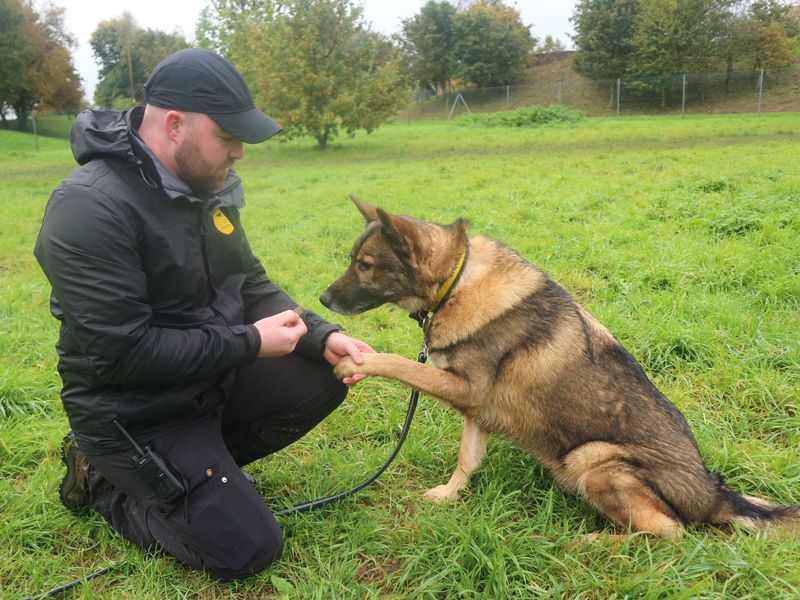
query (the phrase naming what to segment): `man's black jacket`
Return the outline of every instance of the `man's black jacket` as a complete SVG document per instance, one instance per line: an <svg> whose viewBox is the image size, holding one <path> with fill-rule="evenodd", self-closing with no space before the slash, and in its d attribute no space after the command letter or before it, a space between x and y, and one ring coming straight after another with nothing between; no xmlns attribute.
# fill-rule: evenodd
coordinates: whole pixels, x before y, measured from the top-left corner
<svg viewBox="0 0 800 600"><path fill-rule="evenodd" d="M260 345L259 332L248 323L298 305L269 279L259 261L254 257L241 226L239 212L244 204L240 179L232 172L221 189L206 201L193 196L189 187L166 170L133 133L142 119L142 106L129 112L87 111L78 116L71 133L73 154L80 166L51 194L34 252L52 287L51 312L61 325L57 346L64 408L83 448L95 454L126 448L112 423L116 419L133 431L144 432L179 426L216 409L231 389L236 368L255 359ZM307 311L302 316L309 330L296 349L320 361L325 337L337 328Z"/></svg>

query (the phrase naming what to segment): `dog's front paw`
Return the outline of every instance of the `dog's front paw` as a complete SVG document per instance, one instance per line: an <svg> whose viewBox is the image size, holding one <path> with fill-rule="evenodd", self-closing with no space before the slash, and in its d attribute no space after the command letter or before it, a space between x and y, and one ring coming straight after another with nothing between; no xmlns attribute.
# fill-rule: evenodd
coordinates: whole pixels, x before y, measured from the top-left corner
<svg viewBox="0 0 800 600"><path fill-rule="evenodd" d="M334 374L340 381L346 377L351 377L360 372L357 364L348 356L341 358L334 368Z"/></svg>
<svg viewBox="0 0 800 600"><path fill-rule="evenodd" d="M441 504L457 500L459 494L459 490L445 484L434 487L425 493L425 498L437 504Z"/></svg>

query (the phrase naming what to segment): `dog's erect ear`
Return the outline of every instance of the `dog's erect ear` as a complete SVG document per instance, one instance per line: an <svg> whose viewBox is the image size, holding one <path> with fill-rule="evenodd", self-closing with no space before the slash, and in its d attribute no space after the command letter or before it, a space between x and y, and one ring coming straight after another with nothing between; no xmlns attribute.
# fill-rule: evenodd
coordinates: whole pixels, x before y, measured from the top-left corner
<svg viewBox="0 0 800 600"><path fill-rule="evenodd" d="M409 235L414 232L409 231L402 217L397 217L390 214L380 208L375 208L376 212L382 226L382 229L392 247L400 254L409 255L411 249Z"/></svg>
<svg viewBox="0 0 800 600"><path fill-rule="evenodd" d="M353 194L348 195L350 198L364 217L368 223L373 222L378 220L377 212L375 207L370 205L363 202Z"/></svg>
<svg viewBox="0 0 800 600"><path fill-rule="evenodd" d="M463 218L459 218L448 226L448 227L458 232L460 236L466 238L468 233L469 227L469 222Z"/></svg>

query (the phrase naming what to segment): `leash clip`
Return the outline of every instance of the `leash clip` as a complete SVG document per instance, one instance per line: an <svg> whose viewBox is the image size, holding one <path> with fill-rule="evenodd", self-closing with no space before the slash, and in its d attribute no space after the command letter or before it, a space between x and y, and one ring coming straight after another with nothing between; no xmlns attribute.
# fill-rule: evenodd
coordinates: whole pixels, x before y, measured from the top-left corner
<svg viewBox="0 0 800 600"><path fill-rule="evenodd" d="M418 355L418 362L424 364L427 362L428 356L428 348L427 337L422 343L421 349Z"/></svg>
<svg viewBox="0 0 800 600"><path fill-rule="evenodd" d="M417 322L421 328L424 328L424 323L427 317L427 311L421 310L414 313L410 313L408 316Z"/></svg>
<svg viewBox="0 0 800 600"><path fill-rule="evenodd" d="M428 313L422 318L421 325L424 336L423 334L422 348L417 361L424 364L427 361L429 353L429 330L432 320L432 314Z"/></svg>
<svg viewBox="0 0 800 600"><path fill-rule="evenodd" d="M427 339L428 331L431 325L432 317L430 313L423 316L420 324L424 334L425 334L425 343L427 343Z"/></svg>

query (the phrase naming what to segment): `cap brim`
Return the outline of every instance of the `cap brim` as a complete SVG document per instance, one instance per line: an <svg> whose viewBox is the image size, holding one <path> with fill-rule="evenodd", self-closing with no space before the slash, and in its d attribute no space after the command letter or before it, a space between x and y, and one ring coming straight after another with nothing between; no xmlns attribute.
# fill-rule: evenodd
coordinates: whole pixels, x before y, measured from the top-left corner
<svg viewBox="0 0 800 600"><path fill-rule="evenodd" d="M245 111L234 113L217 113L208 115L213 121L233 137L246 143L253 144L260 143L279 133L283 128L261 111L254 107Z"/></svg>

